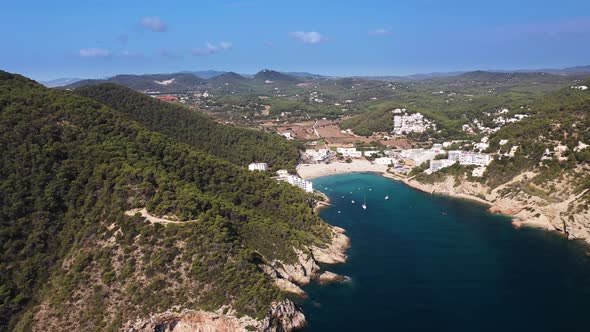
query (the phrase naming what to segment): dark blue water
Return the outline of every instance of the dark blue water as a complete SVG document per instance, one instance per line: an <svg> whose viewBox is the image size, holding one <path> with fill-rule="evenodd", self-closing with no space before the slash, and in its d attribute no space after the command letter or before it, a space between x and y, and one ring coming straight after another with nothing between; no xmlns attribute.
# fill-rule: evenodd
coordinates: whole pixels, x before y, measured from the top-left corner
<svg viewBox="0 0 590 332"><path fill-rule="evenodd" d="M310 298L302 304L309 321L308 331L576 331L590 331L590 257L584 254L588 247L581 243L567 240L557 234L534 229L514 229L506 217L488 214L483 206L467 201L424 194L397 182L372 174L346 174L315 179L314 186L327 194L332 201L332 206L321 211L321 216L330 223L345 228L352 241L347 264L323 266L332 271L352 277L351 283L306 287ZM361 207L364 193L368 207L365 212ZM384 200L386 193L391 199Z"/></svg>

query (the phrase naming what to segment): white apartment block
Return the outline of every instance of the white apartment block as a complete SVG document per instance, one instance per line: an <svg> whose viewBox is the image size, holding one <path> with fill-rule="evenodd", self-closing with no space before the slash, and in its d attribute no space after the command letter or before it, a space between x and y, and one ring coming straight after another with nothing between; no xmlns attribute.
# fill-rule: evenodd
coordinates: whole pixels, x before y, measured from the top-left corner
<svg viewBox="0 0 590 332"><path fill-rule="evenodd" d="M411 161L416 167L427 161L435 158L438 152L434 150L414 149L407 149L409 150L404 150L399 154L404 158Z"/></svg>
<svg viewBox="0 0 590 332"><path fill-rule="evenodd" d="M317 149L319 150L311 149L307 149L304 153L304 158L316 162L320 162L325 160L329 158L330 154L330 150L328 149Z"/></svg>
<svg viewBox="0 0 590 332"><path fill-rule="evenodd" d="M448 152L448 160L458 161L462 165L470 165L487 166L493 159L490 154L478 153L467 151L461 151L456 150Z"/></svg>
<svg viewBox="0 0 590 332"><path fill-rule="evenodd" d="M296 186L300 188L309 193L313 192L313 186L312 182L303 179L295 175L289 175L289 174L285 176L281 176L277 179L280 181L284 181L294 186Z"/></svg>
<svg viewBox="0 0 590 332"><path fill-rule="evenodd" d="M337 148L337 152L341 154L345 157L357 158L361 158L362 157L362 153L361 151L357 151L356 148Z"/></svg>
<svg viewBox="0 0 590 332"><path fill-rule="evenodd" d="M430 162L429 173L433 173L436 172L441 169L451 166L456 163L456 161L447 159L440 159L438 160L431 160Z"/></svg>
<svg viewBox="0 0 590 332"><path fill-rule="evenodd" d="M251 163L250 165L249 163L248 169L251 171L267 171L268 169L268 165L265 163Z"/></svg>
<svg viewBox="0 0 590 332"><path fill-rule="evenodd" d="M364 151L363 154L365 157L369 157L379 153L380 152L375 150L372 150L368 151Z"/></svg>
<svg viewBox="0 0 590 332"><path fill-rule="evenodd" d="M281 169L276 172L276 174L280 177L284 177L288 175L288 171L284 169Z"/></svg>
<svg viewBox="0 0 590 332"><path fill-rule="evenodd" d="M396 159L388 157L382 157L381 158L377 158L373 161L377 164L380 165L390 166L388 165L393 165L396 163Z"/></svg>

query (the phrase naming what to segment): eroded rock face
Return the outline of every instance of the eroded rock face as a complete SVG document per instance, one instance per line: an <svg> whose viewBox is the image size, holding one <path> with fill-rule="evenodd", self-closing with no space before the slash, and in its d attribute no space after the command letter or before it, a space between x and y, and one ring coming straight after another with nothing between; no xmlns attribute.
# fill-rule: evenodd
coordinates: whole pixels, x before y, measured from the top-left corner
<svg viewBox="0 0 590 332"><path fill-rule="evenodd" d="M560 232L572 239L583 239L590 244L590 212L584 202L586 195L590 195L588 191L578 193L572 190L575 186L571 184L573 179L554 179L546 185L557 189L548 192L547 197L535 196L521 192L511 192L511 188L527 186L538 187L530 181L537 175L532 172L526 172L517 176L510 181L493 189L479 183L471 182L465 179L457 183L451 176L442 182L431 184L425 184L412 180L403 180L406 184L422 191L434 194L439 194L475 200L490 205L489 212L512 216L514 225L518 227L523 226L532 226Z"/></svg>
<svg viewBox="0 0 590 332"><path fill-rule="evenodd" d="M325 248L321 248L313 246L310 249L315 260L320 263L331 264L335 264L342 263L346 262L347 256L346 251L350 246L350 239L344 234L345 230L343 228L332 226L332 241L329 246Z"/></svg>
<svg viewBox="0 0 590 332"><path fill-rule="evenodd" d="M344 263L347 258L346 251L350 246L350 239L344 234L345 230L339 227L331 226L332 239L329 245L324 248L312 246L301 250L294 248L297 258L297 262L292 264L287 264L283 262L276 260L268 264L261 265L262 270L272 278L275 283L281 290L301 296L305 296L305 292L298 286L304 286L315 280L322 282L318 263L331 264ZM329 275L335 281L337 279L346 280L346 277L338 276L332 273L324 276L324 282Z"/></svg>
<svg viewBox="0 0 590 332"><path fill-rule="evenodd" d="M238 318L232 314L224 314L220 312L210 312L189 310L185 310L179 313L170 312L170 311L154 315L150 317L127 323L125 329L126 332L239 332L251 330L269 332L276 332L291 331L299 329L306 325L305 317L301 309L292 302L288 300L273 303L269 309L267 317L262 320L257 320L247 316Z"/></svg>
<svg viewBox="0 0 590 332"><path fill-rule="evenodd" d="M306 320L304 315L300 308L296 306L293 302L287 300L282 302L273 304L269 310L269 314L262 324L264 332L276 332L297 330L303 328L306 324Z"/></svg>
<svg viewBox="0 0 590 332"><path fill-rule="evenodd" d="M328 271L326 271L319 276L319 280L320 284L324 284L338 282L346 282L350 281L350 278L346 276L339 275L335 273Z"/></svg>
<svg viewBox="0 0 590 332"><path fill-rule="evenodd" d="M247 316L238 318L232 312L226 313L221 310L214 312L187 310L176 312L169 311L153 315L147 318L124 324L126 332L232 332L253 330L268 332L283 332L296 330L306 326L306 320L302 310L289 300L280 301L273 303L269 309L267 317L262 320L257 320ZM260 268L270 277L281 290L301 296L305 296L305 292L299 287L309 284L313 279L323 283L349 280L347 278L328 271L321 274L318 263L332 264L345 262L347 258L346 251L350 246L350 240L344 233L344 229L337 227L332 227L332 242L324 248L314 247L300 249L294 249L297 256L297 261L291 265L277 260L267 264L261 264Z"/></svg>

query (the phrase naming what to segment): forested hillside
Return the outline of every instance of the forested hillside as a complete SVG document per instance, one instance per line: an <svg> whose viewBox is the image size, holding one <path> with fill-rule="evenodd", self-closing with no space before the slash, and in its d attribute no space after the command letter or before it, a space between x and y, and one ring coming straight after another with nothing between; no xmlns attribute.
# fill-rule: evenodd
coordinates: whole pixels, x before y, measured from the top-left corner
<svg viewBox="0 0 590 332"><path fill-rule="evenodd" d="M509 180L526 170L536 169L547 180L553 179L560 173L567 172L581 165L587 166L590 161L590 149L585 149L577 152L575 149L579 142L590 142L590 92L566 87L556 92L551 93L537 100L531 107L532 111L531 116L521 122L505 126L491 137L490 150L500 150L505 153L512 145L518 145L519 149L514 158L505 158L493 162L486 177L488 183L492 186L496 186ZM546 150L552 151L558 145L567 146L567 150L561 156L563 160L559 161L551 160L539 163ZM581 188L590 188L590 177L587 173L584 178L578 178ZM500 139L506 139L512 144L501 148L499 144ZM590 85L589 79L583 84Z"/></svg>
<svg viewBox="0 0 590 332"><path fill-rule="evenodd" d="M192 90L197 88L205 83L205 80L189 73L177 73L173 74L162 74L140 75L117 75L104 80L100 79L81 80L66 86L66 87L71 89L84 86L95 85L105 83L112 83L126 86L132 89L140 91L146 91L173 92Z"/></svg>
<svg viewBox="0 0 590 332"><path fill-rule="evenodd" d="M177 140L186 143L232 162L238 165L245 166L252 162L267 162L272 169L288 168L293 171L299 157L299 152L294 143L290 142L279 136L254 130L223 125L216 122L203 113L192 111L182 106L159 101L125 87L113 84L101 84L94 86L87 86L74 90L77 94L88 97L105 104L120 112L130 119L138 122L153 131L159 132Z"/></svg>
<svg viewBox="0 0 590 332"><path fill-rule="evenodd" d="M113 97L113 106L124 109L118 112L96 101L65 91L51 90L21 76L0 71L0 269L0 330L50 330L97 331L118 330L127 321L173 308L215 310L227 304L239 313L257 317L265 315L271 301L285 297L258 267L259 262L274 259L295 260L293 249L309 243L322 244L328 239L327 227L310 208L311 197L299 189L242 168L194 147L198 147L238 163L248 161L277 141L262 134L214 124L207 118L172 105L158 103L117 86L107 85L80 91L97 99ZM172 223L151 222L138 215L130 217L124 214L131 209L145 207L152 215L169 217ZM128 118L133 118L151 128L160 127L175 138L151 131ZM275 157L275 164L291 162L289 158ZM192 136L188 130L192 127L200 136ZM242 146L248 140L256 150ZM232 145L236 151L224 154ZM232 134L239 138L231 142Z"/></svg>

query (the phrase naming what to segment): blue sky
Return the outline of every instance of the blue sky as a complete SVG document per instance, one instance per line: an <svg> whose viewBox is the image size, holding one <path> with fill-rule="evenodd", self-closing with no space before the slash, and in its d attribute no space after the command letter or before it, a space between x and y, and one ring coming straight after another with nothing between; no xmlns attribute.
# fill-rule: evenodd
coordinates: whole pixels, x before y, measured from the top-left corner
<svg viewBox="0 0 590 332"><path fill-rule="evenodd" d="M19 73L41 80L62 77L103 77L121 73L156 73L211 69L253 73L265 67L285 71L304 71L335 75L391 75L446 71L484 69L554 68L590 64L590 1L559 1L509 0L480 1L466 0L432 1L419 0L409 1L325 1L289 0L213 1L91 0L59 1L5 0L0 11L1 46L0 69Z"/></svg>

